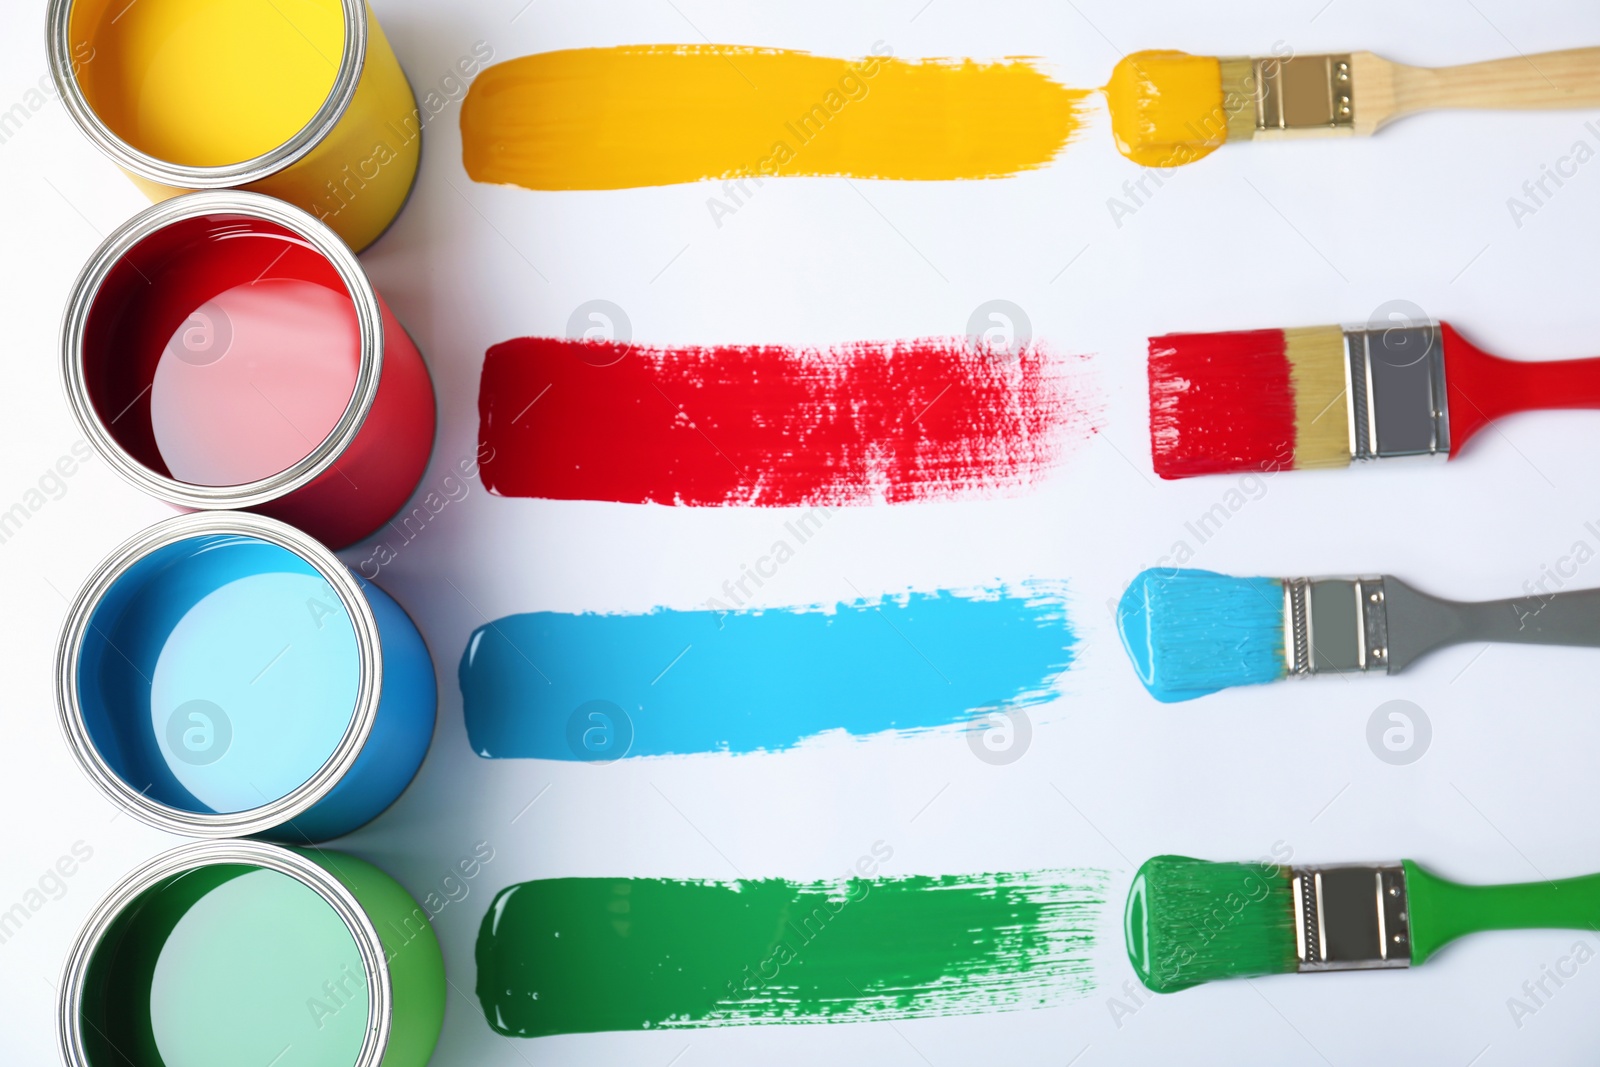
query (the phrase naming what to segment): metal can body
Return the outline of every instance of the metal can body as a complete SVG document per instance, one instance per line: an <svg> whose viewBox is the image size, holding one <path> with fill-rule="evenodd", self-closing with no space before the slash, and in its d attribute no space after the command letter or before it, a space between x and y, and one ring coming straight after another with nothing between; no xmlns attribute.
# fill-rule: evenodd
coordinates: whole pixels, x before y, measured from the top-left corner
<svg viewBox="0 0 1600 1067"><path fill-rule="evenodd" d="M107 238L79 275L67 304L62 328L61 367L68 400L90 443L117 473L149 494L185 509L247 509L288 521L337 549L375 532L399 510L424 474L437 423L432 383L420 352L369 281L358 259L336 235L301 210L258 193L189 193L146 209ZM232 389L262 410L270 426L230 425L217 430L247 443L283 421L299 436L279 463L218 478L187 475L158 450L161 375L173 366L192 374L231 374ZM311 395L311 382L336 363L350 368L348 395L336 390L324 421L305 433L282 411ZM280 306L232 327L222 304L271 290ZM211 417L203 390L164 416L169 430L186 419L196 427ZM215 350L168 352L193 333ZM250 376L277 373L276 400ZM338 308L307 303L302 290ZM295 281L296 271L318 281Z"/></svg>
<svg viewBox="0 0 1600 1067"><path fill-rule="evenodd" d="M358 582L376 618L382 661L383 683L372 730L354 764L337 785L310 809L280 826L261 832L260 837L293 845L329 840L350 832L377 817L399 797L416 774L430 746L436 719L436 679L428 650L414 622L395 600L375 585L358 577Z"/></svg>
<svg viewBox="0 0 1600 1067"><path fill-rule="evenodd" d="M181 1043L186 1035L151 1033L149 1004L130 1003L142 995L153 1000L160 956L181 923L211 891L242 875L283 876L292 892L313 894L333 912L323 919L348 934L361 973L332 974L327 985L281 991L297 1009L302 997L313 1012L298 1037L314 1043L321 1034L319 1010L333 1015L356 1000L349 994L361 988L366 1012L348 1020L353 1067L425 1067L442 1026L446 982L441 951L426 912L397 881L373 865L343 853L293 849L252 841L217 841L185 845L158 856L124 878L94 910L69 953L60 987L57 1021L62 1060L71 1067L159 1067L161 1038ZM295 929L298 913L229 909L209 916L212 931L249 924L289 940L305 931ZM229 1020L200 1020L200 1006L185 1004L178 1025L228 1024ZM117 1021L143 1011L144 1025L117 1027ZM235 966L242 973L267 962L243 958ZM282 1050L262 1048L258 1060L265 1063ZM231 1007L247 1012L251 1006L220 1004L224 1015Z"/></svg>
<svg viewBox="0 0 1600 1067"><path fill-rule="evenodd" d="M316 113L291 138L252 158L220 165L196 166L158 158L119 136L92 104L79 76L83 67L106 58L97 56L91 40L94 24L106 15L107 0L52 0L48 20L48 48L51 70L64 103L81 130L155 202L195 189L245 189L271 195L303 208L330 226L353 248L360 251L377 239L400 212L414 182L420 157L421 121L413 94L389 42L364 0L343 0L344 42L331 92Z"/></svg>
<svg viewBox="0 0 1600 1067"><path fill-rule="evenodd" d="M436 427L435 397L430 375L417 347L378 294L383 326L384 366L379 388L360 430L333 465L297 489L251 508L306 530L331 547L343 548L371 535L402 509L423 476L432 450Z"/></svg>
<svg viewBox="0 0 1600 1067"><path fill-rule="evenodd" d="M405 611L380 590L356 577L329 550L289 526L257 515L201 513L167 519L125 542L93 572L69 610L58 647L57 690L61 725L70 748L92 783L116 805L148 824L190 837L263 837L302 845L343 835L376 817L400 796L419 768L433 736L437 684L426 645Z"/></svg>

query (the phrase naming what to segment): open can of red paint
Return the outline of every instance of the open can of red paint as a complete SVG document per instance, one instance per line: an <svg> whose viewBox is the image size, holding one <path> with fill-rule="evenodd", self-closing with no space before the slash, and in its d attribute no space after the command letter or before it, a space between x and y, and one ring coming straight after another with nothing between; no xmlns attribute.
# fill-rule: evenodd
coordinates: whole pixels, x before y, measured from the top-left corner
<svg viewBox="0 0 1600 1067"><path fill-rule="evenodd" d="M436 679L428 651L409 615L381 590L357 577L323 546L284 523L248 513L200 512L166 519L123 543L92 572L69 609L57 650L56 676L59 717L69 748L90 780L113 804L149 825L190 837L262 837L297 845L339 837L378 816L398 798L418 771L432 738L436 714Z"/></svg>
<svg viewBox="0 0 1600 1067"><path fill-rule="evenodd" d="M247 509L289 522L337 549L375 532L399 510L424 474L435 431L435 400L429 374L417 348L372 285L355 254L332 231L302 210L260 194L230 191L193 193L152 205L109 236L82 270L68 301L62 331L62 373L70 404L91 445L119 475L145 491L183 509Z"/></svg>
<svg viewBox="0 0 1600 1067"><path fill-rule="evenodd" d="M371 864L341 853L290 849L254 841L219 841L183 845L151 860L123 879L95 909L70 952L60 986L57 1020L59 1050L67 1067L196 1067L200 1065L292 1063L346 1067L425 1067L441 1030L446 986L441 950L425 912L398 882Z"/></svg>

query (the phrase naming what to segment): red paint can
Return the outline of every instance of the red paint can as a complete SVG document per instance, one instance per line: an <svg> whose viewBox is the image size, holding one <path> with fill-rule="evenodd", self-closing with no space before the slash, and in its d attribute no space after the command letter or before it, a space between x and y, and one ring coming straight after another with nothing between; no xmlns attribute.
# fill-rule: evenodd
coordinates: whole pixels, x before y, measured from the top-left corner
<svg viewBox="0 0 1600 1067"><path fill-rule="evenodd" d="M229 191L192 193L150 206L108 237L80 274L68 302L62 332L62 371L69 402L91 445L126 481L184 510L247 509L291 523L332 547L344 547L373 533L399 510L424 474L437 423L432 382L417 347L375 290L355 254L329 228L298 208L259 194Z"/></svg>

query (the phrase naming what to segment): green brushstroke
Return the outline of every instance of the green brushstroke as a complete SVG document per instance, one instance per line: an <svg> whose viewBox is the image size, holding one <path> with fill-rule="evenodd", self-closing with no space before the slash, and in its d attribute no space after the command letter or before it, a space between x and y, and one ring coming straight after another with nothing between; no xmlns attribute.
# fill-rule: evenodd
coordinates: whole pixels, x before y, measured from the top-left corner
<svg viewBox="0 0 1600 1067"><path fill-rule="evenodd" d="M615 878L562 878L526 882L500 891L484 919L477 943L477 990L487 1021L502 1035L534 1037L564 1033L770 1023L887 1020L1049 1007L1093 988L1090 955L1105 897L1105 871L1055 870L1010 874L899 877L798 883L775 879L726 882Z"/></svg>

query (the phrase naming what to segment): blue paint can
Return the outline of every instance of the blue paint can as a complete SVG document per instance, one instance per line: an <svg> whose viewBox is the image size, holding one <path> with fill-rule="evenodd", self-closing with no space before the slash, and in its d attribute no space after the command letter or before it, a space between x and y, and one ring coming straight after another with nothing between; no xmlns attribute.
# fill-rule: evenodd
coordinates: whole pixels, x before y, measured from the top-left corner
<svg viewBox="0 0 1600 1067"><path fill-rule="evenodd" d="M294 528L264 516L235 512L198 512L163 521L125 542L94 571L71 606L58 648L57 687L60 718L69 746L92 782L121 809L153 826L190 837L258 837L300 844L335 838L371 820L390 805L413 779L431 740L436 714L436 681L428 651L414 623L390 596L355 575L324 546Z"/></svg>

